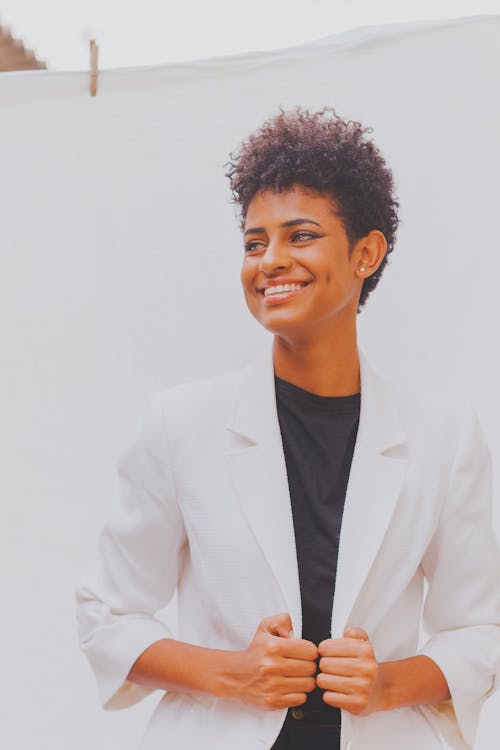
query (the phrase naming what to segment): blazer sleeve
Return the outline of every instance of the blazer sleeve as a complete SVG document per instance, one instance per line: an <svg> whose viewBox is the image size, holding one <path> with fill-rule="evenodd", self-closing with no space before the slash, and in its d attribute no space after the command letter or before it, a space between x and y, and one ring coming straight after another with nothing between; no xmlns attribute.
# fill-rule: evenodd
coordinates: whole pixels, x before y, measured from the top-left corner
<svg viewBox="0 0 500 750"><path fill-rule="evenodd" d="M493 691L500 652L500 553L492 521L491 461L479 423L472 409L467 408L461 427L447 494L437 529L423 559L422 563L428 586L423 615L424 630L431 636L419 652L432 658L444 674L450 690L453 710L464 740L469 747L473 745L480 712L485 698ZM449 703L440 708L445 711L450 709Z"/></svg>
<svg viewBox="0 0 500 750"><path fill-rule="evenodd" d="M140 654L155 641L172 636L171 632L155 615L174 595L186 545L186 537L182 517L176 500L173 480L168 458L162 408L158 400L151 399L150 408L138 427L130 445L120 458L118 465L119 491L110 517L100 536L98 563L83 575L76 593L79 641L96 676L100 697L104 708L124 708L140 700L153 690L128 682L126 678L131 667Z"/></svg>

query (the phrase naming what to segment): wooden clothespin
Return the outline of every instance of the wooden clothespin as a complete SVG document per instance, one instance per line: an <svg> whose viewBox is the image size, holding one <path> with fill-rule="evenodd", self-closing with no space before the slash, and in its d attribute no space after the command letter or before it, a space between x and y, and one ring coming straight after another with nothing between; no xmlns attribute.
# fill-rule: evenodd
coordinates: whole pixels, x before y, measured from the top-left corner
<svg viewBox="0 0 500 750"><path fill-rule="evenodd" d="M98 52L99 48L94 39L90 40L90 96L97 96L98 70Z"/></svg>

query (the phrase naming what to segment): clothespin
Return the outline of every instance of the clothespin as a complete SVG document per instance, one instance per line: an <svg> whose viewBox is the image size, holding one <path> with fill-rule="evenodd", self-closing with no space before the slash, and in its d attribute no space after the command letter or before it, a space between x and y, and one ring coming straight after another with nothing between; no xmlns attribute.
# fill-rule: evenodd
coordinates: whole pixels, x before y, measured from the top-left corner
<svg viewBox="0 0 500 750"><path fill-rule="evenodd" d="M98 70L98 46L93 38L90 41L90 96L97 96Z"/></svg>

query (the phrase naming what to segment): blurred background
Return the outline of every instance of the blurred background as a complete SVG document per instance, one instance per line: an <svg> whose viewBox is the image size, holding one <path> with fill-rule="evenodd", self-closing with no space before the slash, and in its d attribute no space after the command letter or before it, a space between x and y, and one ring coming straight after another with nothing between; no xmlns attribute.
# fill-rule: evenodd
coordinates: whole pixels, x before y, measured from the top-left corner
<svg viewBox="0 0 500 750"><path fill-rule="evenodd" d="M95 559L96 539L116 490L115 465L152 390L236 367L259 351L268 338L245 310L238 278L243 244L224 175L228 155L248 133L281 106L335 107L340 114L374 127L373 136L394 171L401 207L401 227L393 260L359 320L360 342L375 367L385 374L474 404L486 432L496 468L500 460L498 305L500 258L498 235L498 176L500 169L500 2L476 0L329 0L182 0L58 0L4 0L0 5L0 449L1 662L0 746L15 750L134 750L158 695L124 712L104 712L99 709L93 676L77 646L72 593L81 571ZM475 750L498 750L500 695L496 693L485 706ZM97 97L89 96L89 39L99 44ZM500 499L497 482L494 521L500 532Z"/></svg>
<svg viewBox="0 0 500 750"><path fill-rule="evenodd" d="M493 14L500 11L500 0L253 0L249 3L242 0L4 0L0 5L0 26L7 29L52 70L82 70L88 68L88 40L95 37L100 47L100 67L107 68L152 65L260 50L269 50L301 43L356 27L418 20L452 18L482 14ZM0 41L0 70L3 50Z"/></svg>

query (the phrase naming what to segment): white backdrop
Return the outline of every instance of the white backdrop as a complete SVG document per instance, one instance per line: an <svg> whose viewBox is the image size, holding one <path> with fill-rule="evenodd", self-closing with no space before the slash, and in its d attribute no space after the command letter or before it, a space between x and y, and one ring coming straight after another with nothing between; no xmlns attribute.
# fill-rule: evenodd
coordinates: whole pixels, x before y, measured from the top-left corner
<svg viewBox="0 0 500 750"><path fill-rule="evenodd" d="M265 335L245 310L237 279L243 247L223 172L229 151L279 105L334 106L340 114L373 126L375 139L395 171L403 220L392 264L360 318L361 344L380 371L474 402L487 431L497 467L500 461L498 315L496 300L499 291L498 178L500 171L500 17L360 30L289 50L195 63L101 73L97 99L90 99L86 73L4 73L0 78L1 427L2 553L2 686L0 742L11 750L132 749L157 698L120 714L99 711L92 675L76 647L72 591L81 570L93 560L97 536L115 490L115 462L151 390L229 368L248 360L261 346ZM499 728L497 695L486 708L476 750L497 750ZM497 497L497 530L500 526L500 501Z"/></svg>

